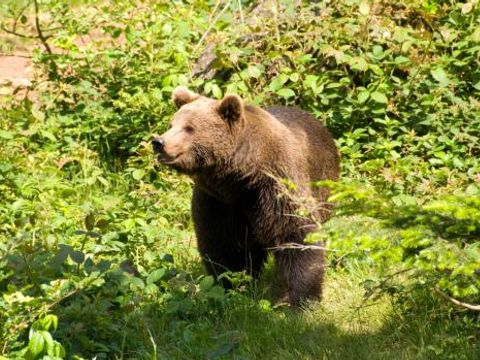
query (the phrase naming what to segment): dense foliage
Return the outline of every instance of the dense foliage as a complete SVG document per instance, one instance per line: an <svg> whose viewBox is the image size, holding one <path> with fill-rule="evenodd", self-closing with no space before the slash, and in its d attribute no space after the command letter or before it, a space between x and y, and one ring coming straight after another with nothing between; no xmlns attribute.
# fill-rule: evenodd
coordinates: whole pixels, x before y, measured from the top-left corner
<svg viewBox="0 0 480 360"><path fill-rule="evenodd" d="M0 338L0 354L12 358L117 357L218 358L258 351L242 346L239 332L216 333L212 324L216 318L235 318L250 314L284 327L282 311L271 306L272 295L250 284L244 276L228 273L239 283L235 291L226 292L204 274L194 248L189 213L190 181L155 165L148 142L153 133L163 131L173 110L169 98L174 87L184 84L211 97L221 98L226 92L236 92L249 101L258 104L281 103L308 109L330 128L342 153L343 183L333 185L338 216L317 235L328 240L332 272L363 273L366 301L388 294L406 317L420 307L435 321L451 323L443 338L433 339L421 357L475 358L480 353L479 318L476 311L452 308L451 300L467 304L480 304L480 6L477 1L391 1L259 1L93 1L39 0L40 22L45 31L33 53L38 70L30 95L22 99L13 95L0 98ZM38 38L33 1L2 3L0 26Z"/></svg>

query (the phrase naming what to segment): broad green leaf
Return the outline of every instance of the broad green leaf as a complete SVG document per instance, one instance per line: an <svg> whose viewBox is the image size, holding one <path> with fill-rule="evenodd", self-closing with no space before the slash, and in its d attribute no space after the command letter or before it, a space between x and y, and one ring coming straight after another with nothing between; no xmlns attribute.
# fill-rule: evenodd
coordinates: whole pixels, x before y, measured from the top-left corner
<svg viewBox="0 0 480 360"><path fill-rule="evenodd" d="M276 92L280 89L281 89L284 84L288 81L288 76L284 75L285 74L281 74L272 79L269 85L269 89L274 92Z"/></svg>
<svg viewBox="0 0 480 360"><path fill-rule="evenodd" d="M75 263L80 264L85 260L85 255L82 251L78 251L74 250L69 255L70 257Z"/></svg>
<svg viewBox="0 0 480 360"><path fill-rule="evenodd" d="M386 104L388 103L388 99L386 95L378 91L375 91L371 93L370 96L372 99L373 100L378 103Z"/></svg>
<svg viewBox="0 0 480 360"><path fill-rule="evenodd" d="M368 90L364 90L364 91L359 92L357 99L358 102L362 104L366 102L368 99L370 95L370 94Z"/></svg>
<svg viewBox="0 0 480 360"><path fill-rule="evenodd" d="M130 283L134 286L138 288L143 289L145 286L145 284L142 279L139 278L134 276L131 276L130 279Z"/></svg>
<svg viewBox="0 0 480 360"><path fill-rule="evenodd" d="M290 81L294 82L293 83L297 82L300 78L300 75L298 73L294 73L289 76Z"/></svg>
<svg viewBox="0 0 480 360"><path fill-rule="evenodd" d="M368 64L368 63L364 58L359 56L355 56L350 59L348 63L352 69L353 70L355 70L363 72L367 71L369 67Z"/></svg>
<svg viewBox="0 0 480 360"><path fill-rule="evenodd" d="M95 214L93 213L89 213L85 218L84 222L85 226L85 228L89 231L93 230L93 229L95 225Z"/></svg>
<svg viewBox="0 0 480 360"><path fill-rule="evenodd" d="M43 352L45 344L45 340L41 333L39 332L34 332L31 337L29 341L28 348L31 353L35 357Z"/></svg>
<svg viewBox="0 0 480 360"><path fill-rule="evenodd" d="M210 289L213 285L214 283L214 279L212 276L208 275L209 276L206 276L200 281L199 286L202 291L206 291Z"/></svg>
<svg viewBox="0 0 480 360"><path fill-rule="evenodd" d="M219 300L220 300L224 299L225 295L225 291L223 287L216 285L212 287L207 291L207 296L212 299Z"/></svg>
<svg viewBox="0 0 480 360"><path fill-rule="evenodd" d="M0 130L0 138L8 140L10 140L14 138L14 136L13 132L6 131L4 130Z"/></svg>
<svg viewBox="0 0 480 360"><path fill-rule="evenodd" d="M441 87L447 87L450 83L450 81L447 74L442 68L438 67L438 68L431 70L430 72L433 78L438 82Z"/></svg>
<svg viewBox="0 0 480 360"><path fill-rule="evenodd" d="M160 268L153 271L149 274L146 280L147 284L151 284L156 282L162 278L165 275L166 271L164 268Z"/></svg>
<svg viewBox="0 0 480 360"><path fill-rule="evenodd" d="M312 88L311 87L315 85L319 78L318 76L309 74L311 75L309 75L306 76L303 82L304 86L308 87Z"/></svg>
<svg viewBox="0 0 480 360"><path fill-rule="evenodd" d="M400 55L400 56L395 57L395 64L400 65L405 65L409 63L410 63L410 61L408 57Z"/></svg>
<svg viewBox="0 0 480 360"><path fill-rule="evenodd" d="M248 66L247 71L248 77L255 78L255 79L260 77L262 75L262 71L257 67L253 65L249 65L251 66Z"/></svg>
<svg viewBox="0 0 480 360"><path fill-rule="evenodd" d="M287 88L283 88L279 90L278 89L277 94L280 96L284 98L288 98L293 97L295 96L295 92L291 89Z"/></svg>
<svg viewBox="0 0 480 360"><path fill-rule="evenodd" d="M146 172L142 169L137 169L132 172L132 176L135 180L139 181L140 180L144 177L145 173Z"/></svg>

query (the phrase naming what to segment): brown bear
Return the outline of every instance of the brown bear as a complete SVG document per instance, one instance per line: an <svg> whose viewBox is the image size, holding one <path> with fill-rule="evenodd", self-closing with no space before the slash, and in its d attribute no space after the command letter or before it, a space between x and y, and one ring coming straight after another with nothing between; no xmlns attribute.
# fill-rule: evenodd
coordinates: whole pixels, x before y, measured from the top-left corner
<svg viewBox="0 0 480 360"><path fill-rule="evenodd" d="M282 279L284 292L281 300L297 306L303 299L320 298L324 267L324 252L321 247L301 249L305 236L316 228L316 223L323 222L328 218L331 207L326 203L329 193L327 188L312 187L310 183L322 180L337 180L339 176L339 155L333 139L327 129L311 115L298 109L278 106L264 110L258 107L246 105L238 95L227 95L220 101L204 97L181 86L173 92L172 98L178 109L170 123L169 128L162 136L155 136L152 144L160 162L192 177L194 181L192 213L199 251L209 274L216 276L226 271L246 271L256 277L261 270L269 251L273 252ZM301 197L315 198L319 206L315 213L316 221L298 215L298 202L295 197L283 195L279 179L287 179L297 185L295 194Z"/></svg>

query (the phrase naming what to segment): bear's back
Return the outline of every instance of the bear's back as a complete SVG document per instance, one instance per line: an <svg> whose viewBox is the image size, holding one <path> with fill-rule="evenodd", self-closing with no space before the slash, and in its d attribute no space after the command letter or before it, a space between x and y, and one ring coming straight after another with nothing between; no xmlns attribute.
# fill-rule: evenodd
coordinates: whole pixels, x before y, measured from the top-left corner
<svg viewBox="0 0 480 360"><path fill-rule="evenodd" d="M310 176L311 180L325 180L323 179L337 180L339 176L339 154L333 138L327 128L318 120L310 114L302 110L296 108L280 106L274 106L264 109L270 114L283 124L290 129L291 133L295 136L304 135L308 140L308 154L305 154L308 158Z"/></svg>

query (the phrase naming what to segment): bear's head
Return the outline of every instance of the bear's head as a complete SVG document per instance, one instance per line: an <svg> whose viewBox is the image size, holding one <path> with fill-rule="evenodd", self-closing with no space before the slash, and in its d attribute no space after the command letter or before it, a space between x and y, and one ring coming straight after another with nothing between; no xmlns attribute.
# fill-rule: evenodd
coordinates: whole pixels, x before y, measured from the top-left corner
<svg viewBox="0 0 480 360"><path fill-rule="evenodd" d="M217 165L227 161L235 151L237 137L245 123L244 105L240 97L234 94L226 96L220 101L204 97L183 87L178 87L173 91L172 98L178 109L169 124L169 129L160 136L155 136L152 142L152 146L160 162L177 170L189 174L195 174L203 169Z"/></svg>

